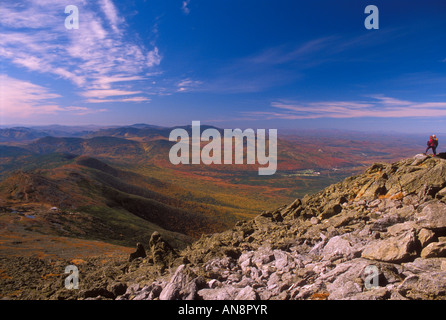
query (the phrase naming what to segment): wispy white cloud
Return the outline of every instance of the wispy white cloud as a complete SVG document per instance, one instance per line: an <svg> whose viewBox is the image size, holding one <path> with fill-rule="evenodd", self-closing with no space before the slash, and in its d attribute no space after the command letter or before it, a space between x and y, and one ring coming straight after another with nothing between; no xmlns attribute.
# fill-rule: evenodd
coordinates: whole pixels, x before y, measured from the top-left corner
<svg viewBox="0 0 446 320"><path fill-rule="evenodd" d="M154 49L148 52L146 58L147 61L146 62L147 67L153 67L159 65L161 62L162 57L161 56L159 52L158 47L154 47Z"/></svg>
<svg viewBox="0 0 446 320"><path fill-rule="evenodd" d="M12 78L6 75L0 75L0 83L3 83L0 87L0 101L2 116L14 116L25 117L34 114L45 114L54 113L62 109L53 101L61 96L51 92L46 88L32 83L28 81L23 81Z"/></svg>
<svg viewBox="0 0 446 320"><path fill-rule="evenodd" d="M116 32L120 32L119 27L120 24L125 20L118 16L118 13L116 8L112 1L108 0L100 0L99 2L102 9L109 22L112 29Z"/></svg>
<svg viewBox="0 0 446 320"><path fill-rule="evenodd" d="M64 8L62 3L56 0L50 1L37 1L35 2L29 1L25 4L20 4L15 1L4 0L0 6L1 10L1 24L6 27L17 28L29 28L34 29L47 28L53 21L47 19L49 15L54 15L57 11L62 12L59 8Z"/></svg>
<svg viewBox="0 0 446 320"><path fill-rule="evenodd" d="M129 76L117 74L118 75L108 76L101 76L97 78L92 80L92 84L91 89L111 89L113 84L118 83L122 83L138 81L147 79L143 76Z"/></svg>
<svg viewBox="0 0 446 320"><path fill-rule="evenodd" d="M397 99L383 95L371 95L368 100L354 101L327 101L303 102L279 100L271 103L272 110L263 111L245 112L241 113L246 117L252 117L266 119L306 119L329 118L361 118L365 117L388 118L427 117L431 117L446 116L446 102L417 102Z"/></svg>
<svg viewBox="0 0 446 320"><path fill-rule="evenodd" d="M91 98L86 100L86 102L91 103L103 103L122 102L147 102L151 101L151 99L146 97L138 96L136 97L125 98L111 99L101 99Z"/></svg>
<svg viewBox="0 0 446 320"><path fill-rule="evenodd" d="M91 90L83 92L82 95L87 98L86 102L91 103L96 103L117 102L148 102L152 100L139 94L143 93L140 91L133 91L113 89L102 89L100 90Z"/></svg>
<svg viewBox="0 0 446 320"><path fill-rule="evenodd" d="M204 83L202 81L194 80L188 78L180 81L177 85L178 89L177 91L180 92L184 92L193 90L199 87L199 86Z"/></svg>
<svg viewBox="0 0 446 320"><path fill-rule="evenodd" d="M150 49L136 41L127 33L125 20L120 16L119 11L112 0L101 0L97 2L90 2L82 0L74 0L69 3L79 7L79 29L67 30L64 25L64 12L65 4L57 0L28 1L27 5L18 5L14 0L4 0L0 5L0 58L7 59L13 64L29 71L45 74L69 81L77 87L80 95L87 98L86 102L91 99L113 100L117 91L142 93L131 88L137 87L140 80L147 79L146 74L156 71L156 67L160 65L162 57L157 46L153 42ZM143 97L135 98L129 97L126 101L119 95L119 101L130 102L138 102L151 101ZM92 97L90 93L100 90L97 97Z"/></svg>
<svg viewBox="0 0 446 320"><path fill-rule="evenodd" d="M83 115L106 111L106 109L93 109L82 106L73 106L63 107L58 101L61 96L47 88L33 83L29 81L20 80L0 73L0 103L1 107L0 110L2 118L6 119L13 118L24 118L37 115L43 115L54 114L62 112L69 112L74 115Z"/></svg>
<svg viewBox="0 0 446 320"><path fill-rule="evenodd" d="M72 106L68 106L63 109L64 111L68 111L73 114L81 116L97 113L104 112L108 111L109 110L104 108L100 109L93 109L85 107Z"/></svg>
<svg viewBox="0 0 446 320"><path fill-rule="evenodd" d="M121 96L125 96L139 94L142 92L140 91L132 91L116 89L110 89L108 90L89 90L81 93L82 96L89 98L99 98L99 99L108 97Z"/></svg>

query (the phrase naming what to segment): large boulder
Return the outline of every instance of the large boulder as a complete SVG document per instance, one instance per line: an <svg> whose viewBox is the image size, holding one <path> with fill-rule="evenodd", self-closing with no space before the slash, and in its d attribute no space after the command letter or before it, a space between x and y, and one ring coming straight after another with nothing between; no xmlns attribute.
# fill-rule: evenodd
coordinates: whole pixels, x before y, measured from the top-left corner
<svg viewBox="0 0 446 320"><path fill-rule="evenodd" d="M445 257L446 257L446 241L442 241L440 242L433 242L426 246L421 252L421 257L424 258Z"/></svg>
<svg viewBox="0 0 446 320"><path fill-rule="evenodd" d="M388 239L373 241L365 247L362 253L362 257L368 259L395 263L399 263L409 261L417 256L416 247L416 241L417 239L414 231L410 231L401 235L387 238Z"/></svg>
<svg viewBox="0 0 446 320"><path fill-rule="evenodd" d="M353 237L349 234L339 236L335 236L330 239L324 247L321 254L324 260L333 260L339 258L353 259L354 258L359 257L364 246L360 244L355 244Z"/></svg>
<svg viewBox="0 0 446 320"><path fill-rule="evenodd" d="M415 218L418 225L424 228L429 229L436 231L446 230L446 204L442 202L434 200L434 201L426 203L427 204L423 206L421 211L415 214Z"/></svg>

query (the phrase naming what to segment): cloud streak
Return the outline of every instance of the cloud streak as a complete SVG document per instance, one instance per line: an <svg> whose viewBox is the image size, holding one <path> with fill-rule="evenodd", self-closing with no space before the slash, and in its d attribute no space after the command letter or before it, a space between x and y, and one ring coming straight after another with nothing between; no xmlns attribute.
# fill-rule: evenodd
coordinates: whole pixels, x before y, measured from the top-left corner
<svg viewBox="0 0 446 320"><path fill-rule="evenodd" d="M203 83L202 81L192 80L188 78L180 81L177 85L178 89L177 91L180 92L185 92L193 90L200 87Z"/></svg>
<svg viewBox="0 0 446 320"><path fill-rule="evenodd" d="M99 2L102 9L106 17L109 22L111 27L114 31L118 33L120 32L119 27L120 24L123 23L123 19L118 16L118 13L116 8L112 1L108 0L100 0Z"/></svg>
<svg viewBox="0 0 446 320"><path fill-rule="evenodd" d="M390 42L399 36L397 30L389 29L381 33L379 37L375 37L370 33L363 35L349 36L334 34L291 44L290 43L268 47L252 54L223 63L215 71L212 77L203 80L203 85L194 89L204 92L233 93L245 93L260 92L301 80L314 68L322 65L344 61L350 62L349 53L359 49L367 49ZM366 59L364 56L358 59Z"/></svg>
<svg viewBox="0 0 446 320"><path fill-rule="evenodd" d="M272 111L265 111L243 112L242 114L247 117L253 117L257 119L286 119L290 120L305 119L332 118L344 119L351 118L388 118L433 117L446 116L446 102L416 102L398 99L381 95L370 95L368 100L354 101L331 101L303 102L279 100L271 103Z"/></svg>

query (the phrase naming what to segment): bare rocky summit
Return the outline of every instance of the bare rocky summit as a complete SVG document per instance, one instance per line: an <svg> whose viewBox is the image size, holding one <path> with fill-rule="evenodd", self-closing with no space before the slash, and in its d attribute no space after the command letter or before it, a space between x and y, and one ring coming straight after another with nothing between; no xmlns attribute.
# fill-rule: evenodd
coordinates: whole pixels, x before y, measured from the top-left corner
<svg viewBox="0 0 446 320"><path fill-rule="evenodd" d="M276 210L262 213L252 220L239 222L231 230L202 237L184 250L176 252L157 234L153 235L143 254L133 254L131 261L114 261L102 266L91 264L84 272L80 266L80 290L62 289L61 280L55 286L43 281L40 290L36 288L34 297L49 299L186 300L266 300L345 299L364 300L446 299L446 161L439 157L417 156L391 164L376 163L362 174L348 178L315 194L306 196ZM137 253L144 252L139 243Z"/></svg>

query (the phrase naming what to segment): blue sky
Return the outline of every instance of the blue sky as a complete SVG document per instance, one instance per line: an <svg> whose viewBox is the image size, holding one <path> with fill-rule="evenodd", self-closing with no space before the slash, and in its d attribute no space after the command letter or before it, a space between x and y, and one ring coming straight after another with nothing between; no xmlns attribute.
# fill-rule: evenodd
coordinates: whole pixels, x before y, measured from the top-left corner
<svg viewBox="0 0 446 320"><path fill-rule="evenodd" d="M23 1L3 0L0 5L0 86L1 124L45 125L50 124L78 125L83 124L122 125L142 122L166 126L190 124L192 120L227 128L239 127L254 128L339 129L412 132L445 132L446 116L446 6L445 0L339 0L295 1L171 0L121 1L53 0ZM379 30L369 30L364 27L365 7L371 4L379 8ZM79 29L65 29L66 5L76 5L79 10Z"/></svg>

